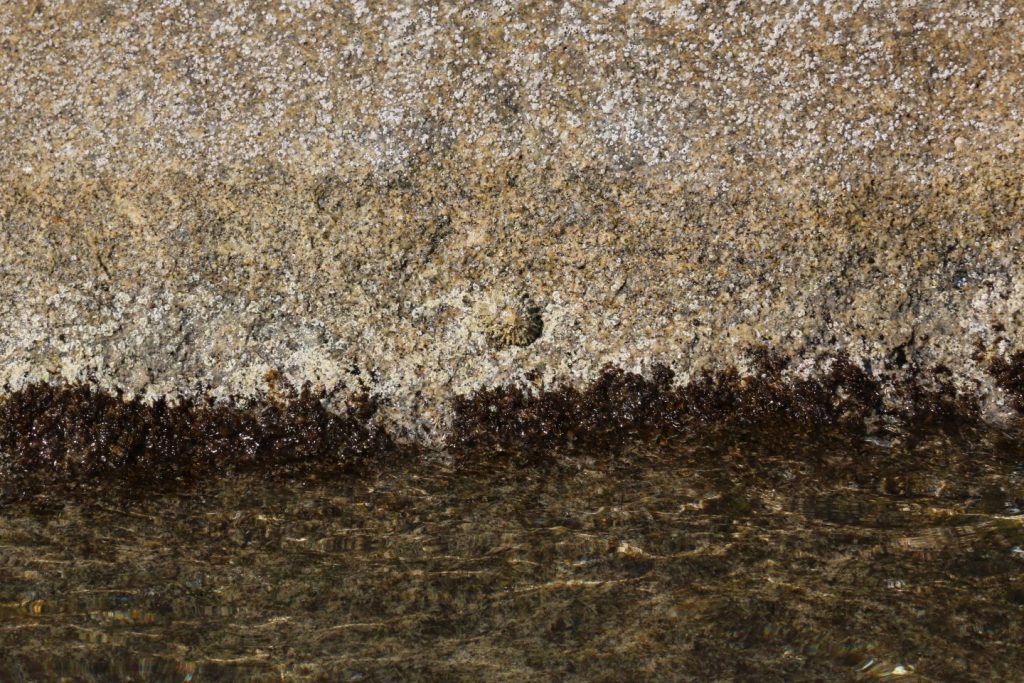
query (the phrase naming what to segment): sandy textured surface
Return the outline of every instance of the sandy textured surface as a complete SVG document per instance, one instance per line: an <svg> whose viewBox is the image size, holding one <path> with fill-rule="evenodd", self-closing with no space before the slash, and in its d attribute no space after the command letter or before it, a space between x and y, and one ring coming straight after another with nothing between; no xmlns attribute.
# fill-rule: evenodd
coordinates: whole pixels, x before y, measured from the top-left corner
<svg viewBox="0 0 1024 683"><path fill-rule="evenodd" d="M269 390L268 371L320 388L338 405L363 390L382 400L379 419L397 435L434 442L448 431L452 398L510 382L546 389L564 382L587 384L607 363L631 372L668 364L682 384L713 368L749 369L748 349L763 345L793 360L787 372L813 376L838 352L886 383L943 375L997 416L1008 402L992 379L991 364L1018 351L1022 321L1024 19L1013 3L827 3L786 7L756 3L339 3L277 2L15 2L0 8L0 385L9 392L39 381L86 381L133 396L256 396Z"/></svg>

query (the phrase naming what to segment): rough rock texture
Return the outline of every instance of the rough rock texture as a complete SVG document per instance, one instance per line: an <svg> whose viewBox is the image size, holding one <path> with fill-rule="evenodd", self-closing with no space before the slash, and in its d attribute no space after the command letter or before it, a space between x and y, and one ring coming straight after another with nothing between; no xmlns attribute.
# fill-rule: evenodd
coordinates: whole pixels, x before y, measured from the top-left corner
<svg viewBox="0 0 1024 683"><path fill-rule="evenodd" d="M749 351L763 346L787 360L793 380L827 373L838 353L887 387L909 380L976 396L993 419L1009 414L1015 399L1008 391L1022 350L1024 175L1024 13L1011 3L659 3L335 3L275 0L271 2L19 2L0 5L0 383L8 393L38 382L85 382L135 398L261 396L276 377L323 392L335 408L366 392L382 406L376 419L396 437L437 444L449 433L456 398L511 383L537 390L592 383L607 365L642 374L664 364L682 385L723 368L758 373Z"/></svg>

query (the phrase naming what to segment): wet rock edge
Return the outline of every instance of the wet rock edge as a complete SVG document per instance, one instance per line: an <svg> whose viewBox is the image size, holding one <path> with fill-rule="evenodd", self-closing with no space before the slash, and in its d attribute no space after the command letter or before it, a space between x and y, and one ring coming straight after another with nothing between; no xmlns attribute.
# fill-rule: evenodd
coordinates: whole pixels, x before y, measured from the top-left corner
<svg viewBox="0 0 1024 683"><path fill-rule="evenodd" d="M398 464L403 458L421 456L424 450L397 442L372 420L379 404L364 394L338 414L325 408L326 398L307 388L280 386L270 397L230 401L187 400L174 404L129 399L85 385L34 384L0 398L0 501L22 499L43 491L73 494L101 483L133 495L159 488L237 474L295 477L345 475ZM841 355L832 357L827 374L799 380L785 374L787 361L763 349L753 354L754 372L742 375L735 369L708 374L678 387L669 368L656 367L646 376L610 367L590 386L533 393L522 387L496 387L454 401L456 419L445 448L450 457L538 459L556 449L613 449L626 442L692 432L723 424L756 429L838 429L857 432L876 419L918 427L981 421L979 398L956 393L942 367L887 385ZM991 374L1017 411L1024 409L1024 353L992 364Z"/></svg>

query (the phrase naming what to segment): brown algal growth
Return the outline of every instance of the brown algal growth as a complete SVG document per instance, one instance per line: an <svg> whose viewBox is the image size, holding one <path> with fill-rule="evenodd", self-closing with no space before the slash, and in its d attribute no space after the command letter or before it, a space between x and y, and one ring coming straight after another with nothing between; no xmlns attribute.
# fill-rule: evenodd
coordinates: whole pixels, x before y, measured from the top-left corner
<svg viewBox="0 0 1024 683"><path fill-rule="evenodd" d="M807 430L832 427L853 431L864 430L865 420L881 413L913 425L944 423L959 420L971 423L977 416L977 408L969 397L958 396L941 374L900 385L899 411L884 406L881 383L842 355L831 359L831 370L822 376L806 379L786 378L787 361L763 349L753 352L754 373L743 377L735 370L707 374L685 386L673 387L673 373L663 365L655 368L648 378L608 367L599 380L585 390L567 387L535 397L516 387L497 388L459 401L455 407L458 416L451 444L468 453L508 449L531 458L561 445L603 449L630 440L704 429L715 425L727 428L776 428Z"/></svg>
<svg viewBox="0 0 1024 683"><path fill-rule="evenodd" d="M1010 395L1012 407L1019 411L1024 411L1024 351L1019 351L1010 355L1009 359L997 358L990 364L990 370L998 386Z"/></svg>
<svg viewBox="0 0 1024 683"><path fill-rule="evenodd" d="M561 443L594 446L635 438L657 432L676 432L716 422L758 424L777 419L809 426L835 424L851 427L861 425L865 416L882 408L878 384L844 358L835 359L827 376L812 380L787 380L782 376L786 362L766 352L758 352L755 358L757 368L753 376L741 377L736 370L707 374L685 386L673 388L673 374L667 367L657 366L648 378L608 367L599 380L585 390L568 387L533 397L517 387L487 390L456 404L457 419L453 444L467 451L512 448L527 455L541 453Z"/></svg>
<svg viewBox="0 0 1024 683"><path fill-rule="evenodd" d="M130 400L82 386L33 385L0 399L0 497L14 497L45 488L107 480L137 488L254 471L279 476L350 471L356 466L392 464L408 450L398 448L385 432L369 423L377 406L365 396L341 415L327 411L322 396L287 386L276 372L269 375L271 398L226 405L190 402L173 405ZM745 376L734 370L707 374L684 386L674 386L671 370L659 365L647 377L609 367L597 381L584 388L567 387L533 396L519 387L495 388L460 399L455 406L456 419L447 445L456 456L547 458L556 449L608 449L637 439L702 433L710 427L811 430L828 427L860 432L869 418L882 414L914 424L947 419L972 419L976 414L969 399L957 399L941 377L902 386L904 412L896 414L883 403L880 382L841 355L831 359L828 373L808 380L787 376L787 361L763 349L752 353L753 371Z"/></svg>
<svg viewBox="0 0 1024 683"><path fill-rule="evenodd" d="M192 481L205 477L251 471L281 474L299 473L309 467L349 469L363 462L368 455L395 451L387 436L368 424L376 406L367 398L340 415L326 411L319 396L307 390L286 392L277 400L241 405L184 402L173 406L161 401L152 404L130 400L82 386L33 385L0 399L0 497L16 497L42 487L114 479L125 484L147 486Z"/></svg>

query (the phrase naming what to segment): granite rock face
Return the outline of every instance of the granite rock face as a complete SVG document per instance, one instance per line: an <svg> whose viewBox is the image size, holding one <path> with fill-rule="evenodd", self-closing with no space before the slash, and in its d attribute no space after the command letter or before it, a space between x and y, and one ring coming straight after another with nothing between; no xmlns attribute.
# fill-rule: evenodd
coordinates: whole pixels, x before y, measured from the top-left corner
<svg viewBox="0 0 1024 683"><path fill-rule="evenodd" d="M366 392L382 405L376 419L398 438L438 444L450 430L455 398L510 383L537 391L592 382L607 365L640 374L667 365L681 384L723 367L756 373L750 349L765 348L786 359L793 378L823 374L840 354L887 386L942 378L952 390L978 398L993 420L1009 415L1012 402L991 371L1022 349L1024 214L1024 14L1011 3L912 3L880 7L845 1L785 6L763 3L339 3L275 2L7 2L0 10L0 385L8 394L36 382L84 382L131 397L257 397L273 391L273 377L316 388L337 407Z"/></svg>

